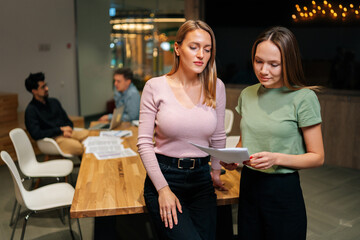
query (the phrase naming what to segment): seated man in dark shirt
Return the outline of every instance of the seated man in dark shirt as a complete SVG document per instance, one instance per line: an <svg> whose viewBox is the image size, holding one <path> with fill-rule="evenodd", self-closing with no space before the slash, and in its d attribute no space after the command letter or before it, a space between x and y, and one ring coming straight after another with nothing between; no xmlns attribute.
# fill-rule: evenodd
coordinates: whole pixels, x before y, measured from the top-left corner
<svg viewBox="0 0 360 240"><path fill-rule="evenodd" d="M26 89L33 94L33 98L25 110L25 124L29 133L34 140L38 140L47 137L54 138L63 152L75 155L81 155L83 152L83 146L80 142L88 136L89 130L73 131L73 124L57 99L48 97L48 87L45 81L45 77L43 73L39 72L40 73L31 74L26 78L25 83Z"/></svg>

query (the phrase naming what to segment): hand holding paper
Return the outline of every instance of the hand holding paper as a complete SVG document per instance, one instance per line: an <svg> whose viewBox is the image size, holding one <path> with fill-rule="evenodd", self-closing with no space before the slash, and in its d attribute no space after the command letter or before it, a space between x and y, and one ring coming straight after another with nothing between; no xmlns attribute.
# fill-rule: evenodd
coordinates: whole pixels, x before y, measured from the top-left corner
<svg viewBox="0 0 360 240"><path fill-rule="evenodd" d="M226 163L241 163L241 164L245 161L249 160L249 154L247 148L230 148L216 149L208 147L202 146L189 142L189 143L210 155L215 157Z"/></svg>

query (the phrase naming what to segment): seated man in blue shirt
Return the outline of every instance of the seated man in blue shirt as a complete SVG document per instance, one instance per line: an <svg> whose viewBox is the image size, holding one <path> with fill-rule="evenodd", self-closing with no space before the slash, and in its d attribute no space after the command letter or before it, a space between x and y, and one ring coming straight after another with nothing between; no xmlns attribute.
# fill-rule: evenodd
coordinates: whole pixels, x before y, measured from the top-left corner
<svg viewBox="0 0 360 240"><path fill-rule="evenodd" d="M133 76L133 72L128 68L122 68L115 70L113 75L114 83L114 97L116 109L124 105L124 111L122 117L122 121L130 122L133 120L139 120L140 100L140 96L139 92L135 86L132 82ZM106 114L101 117L98 121L108 121L112 119L112 114Z"/></svg>
<svg viewBox="0 0 360 240"><path fill-rule="evenodd" d="M73 131L73 124L59 102L56 98L49 98L48 87L45 81L45 75L41 72L32 74L31 73L25 81L25 86L28 91L34 95L31 101L28 105L25 111L25 125L30 135L35 141L47 137L52 138L56 141L63 152L75 155L81 155L83 152L83 147L81 143L88 135L88 130Z"/></svg>

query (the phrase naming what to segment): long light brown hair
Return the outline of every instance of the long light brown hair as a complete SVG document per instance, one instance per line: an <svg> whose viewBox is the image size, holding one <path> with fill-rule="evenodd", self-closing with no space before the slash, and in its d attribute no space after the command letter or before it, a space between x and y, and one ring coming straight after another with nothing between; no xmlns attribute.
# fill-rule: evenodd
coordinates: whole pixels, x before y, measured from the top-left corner
<svg viewBox="0 0 360 240"><path fill-rule="evenodd" d="M177 33L175 41L180 46L185 38L187 33L198 29L202 29L210 34L212 43L211 50L211 55L206 67L205 68L202 73L199 74L199 78L202 84L204 95L204 99L203 104L215 108L216 106L216 86L217 76L216 65L215 61L216 49L215 36L211 28L204 22L200 20L188 20L180 27ZM180 60L180 56L176 55L174 50L174 63L171 70L167 75L171 75L178 71Z"/></svg>
<svg viewBox="0 0 360 240"><path fill-rule="evenodd" d="M284 27L278 26L270 28L259 35L252 47L252 61L253 65L257 47L261 42L269 40L277 46L281 54L282 77L284 81L284 85L288 88L292 90L298 90L303 88L307 88L317 90L321 87L315 86L309 86L306 81L304 74L302 65L300 52L297 41L293 33L288 29Z"/></svg>

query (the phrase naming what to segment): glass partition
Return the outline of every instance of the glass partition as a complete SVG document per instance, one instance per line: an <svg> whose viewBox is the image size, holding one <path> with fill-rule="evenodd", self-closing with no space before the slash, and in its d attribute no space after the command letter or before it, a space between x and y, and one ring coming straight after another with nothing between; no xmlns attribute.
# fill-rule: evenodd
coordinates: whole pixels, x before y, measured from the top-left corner
<svg viewBox="0 0 360 240"><path fill-rule="evenodd" d="M114 68L128 67L132 69L138 81L138 87L141 88L145 81L153 77L162 75L170 71L173 63L173 49L175 36L178 29L185 21L183 1L181 1L181 8L176 10L158 9L156 11L147 9L136 10L132 9L128 10L125 6L115 9L111 9L111 18L110 23L112 27L112 32L110 37L111 59L110 68ZM180 1L176 1L178 5Z"/></svg>

